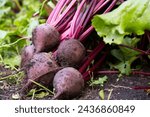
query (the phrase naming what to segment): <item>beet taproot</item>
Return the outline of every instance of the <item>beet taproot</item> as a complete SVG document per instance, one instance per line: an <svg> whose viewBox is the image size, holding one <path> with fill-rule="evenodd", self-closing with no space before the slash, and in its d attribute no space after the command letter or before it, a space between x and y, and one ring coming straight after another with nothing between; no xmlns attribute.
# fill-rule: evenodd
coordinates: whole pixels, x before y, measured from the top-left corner
<svg viewBox="0 0 150 117"><path fill-rule="evenodd" d="M82 91L84 87L84 81L82 75L79 71L74 68L70 67L65 67L67 68L64 68L56 73L56 74L53 81L53 85L55 94L56 94L53 99L68 99L73 98L79 95L80 95L80 94Z"/></svg>
<svg viewBox="0 0 150 117"><path fill-rule="evenodd" d="M81 42L75 39L68 39L70 40L65 40L62 42L60 44L56 52L56 59L61 66L66 67L76 67L81 63L84 58L86 53L86 49L85 48Z"/></svg>
<svg viewBox="0 0 150 117"><path fill-rule="evenodd" d="M39 53L34 55L32 59L30 61L28 65L27 65L25 70L26 74L26 78L24 79L24 83L25 83L22 89L22 92L26 91L26 92L30 90L31 88L35 88L37 86L33 84L30 80L30 79L37 82L46 87L47 87L51 85L52 86L53 79L56 72L61 69L53 59L52 59L50 54L48 53L46 53L42 52L44 53Z"/></svg>
<svg viewBox="0 0 150 117"><path fill-rule="evenodd" d="M25 47L24 47L21 53L21 62L20 66L21 68L27 65L32 58L35 52L35 48L34 45L30 45Z"/></svg>
<svg viewBox="0 0 150 117"><path fill-rule="evenodd" d="M35 47L36 51L36 53L41 52L48 52L58 44L59 44L59 39L60 35L58 31L52 26L48 24L41 24L39 25L34 29L32 33L32 37L31 39Z"/></svg>

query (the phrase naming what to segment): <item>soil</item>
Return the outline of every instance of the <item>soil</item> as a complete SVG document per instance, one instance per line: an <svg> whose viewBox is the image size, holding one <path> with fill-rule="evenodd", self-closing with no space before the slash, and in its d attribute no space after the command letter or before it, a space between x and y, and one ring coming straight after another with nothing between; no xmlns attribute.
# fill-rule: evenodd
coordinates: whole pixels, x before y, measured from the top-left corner
<svg viewBox="0 0 150 117"><path fill-rule="evenodd" d="M120 78L119 79L117 74L113 74L109 75L106 76L108 76L108 80L107 81L104 85L104 87L96 86L92 86L92 87L87 84L86 88L83 91L81 95L74 99L75 100L100 100L99 92L102 88L104 91L105 100L143 100L149 100L150 98L150 96L146 90L142 89L137 89L139 90L134 89L134 87L145 87L147 86L148 88L150 81L150 76L139 75L125 76L124 76ZM17 94L20 89L21 85L19 84L17 85L11 84L7 81L3 80L4 81L0 81L0 99L3 100L10 100L15 98L12 98L12 95L17 96ZM10 74L10 70L6 69L4 69L1 65L0 68L0 73L5 73L3 72ZM44 99L51 99L51 97L47 96L49 97L45 97ZM23 99L31 99L31 97L26 97ZM148 68L147 71L150 71ZM3 77L1 74L0 77ZM16 98L17 100L17 97Z"/></svg>
<svg viewBox="0 0 150 117"><path fill-rule="evenodd" d="M105 83L104 88L105 100L109 99L110 100L148 100L150 99L150 95L144 90L143 89L135 90L134 87L143 86L144 88L147 84L147 87L149 82L150 84L150 78L148 75L147 77L143 76L135 76L137 75L131 76L125 76L121 78L118 81L118 75L109 75L108 78L107 82ZM99 87L90 88L92 87L87 87L80 98L78 98L83 100L87 99L94 100L98 100L100 99L99 92L102 89L99 89Z"/></svg>

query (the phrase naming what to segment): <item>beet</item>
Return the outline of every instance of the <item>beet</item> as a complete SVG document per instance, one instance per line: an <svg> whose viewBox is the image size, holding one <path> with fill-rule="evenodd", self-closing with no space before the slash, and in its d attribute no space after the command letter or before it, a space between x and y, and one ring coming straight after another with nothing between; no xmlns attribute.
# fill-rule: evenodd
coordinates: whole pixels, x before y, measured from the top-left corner
<svg viewBox="0 0 150 117"><path fill-rule="evenodd" d="M39 25L34 29L32 33L32 37L31 39L35 47L36 51L36 53L41 52L48 52L59 43L59 39L60 35L58 31L52 26L48 24L42 24L40 25Z"/></svg>
<svg viewBox="0 0 150 117"><path fill-rule="evenodd" d="M31 59L29 64L27 66L25 70L26 74L26 78L24 80L25 85L24 86L22 90L25 91L27 91L31 89L31 88L35 88L37 86L33 85L33 84L29 79L33 80L37 82L46 87L50 86L51 85L52 87L52 82L55 74L59 69L60 71L60 68L54 60L52 60L51 55L47 53L37 53L39 54L35 54L32 59Z"/></svg>
<svg viewBox="0 0 150 117"><path fill-rule="evenodd" d="M25 47L24 48L21 53L21 65L19 66L23 67L27 65L32 58L35 52L35 48L34 45L30 45Z"/></svg>
<svg viewBox="0 0 150 117"><path fill-rule="evenodd" d="M79 95L84 87L84 81L82 77L82 75L79 71L74 68L70 67L67 67L57 72L55 76L53 81L53 85L55 92L56 95L55 95L53 99L66 99L73 98Z"/></svg>
<svg viewBox="0 0 150 117"><path fill-rule="evenodd" d="M68 39L70 40L65 40L62 42L60 44L57 50L56 57L56 59L61 66L66 67L77 67L81 62L84 59L86 51L85 48L81 42L75 39Z"/></svg>

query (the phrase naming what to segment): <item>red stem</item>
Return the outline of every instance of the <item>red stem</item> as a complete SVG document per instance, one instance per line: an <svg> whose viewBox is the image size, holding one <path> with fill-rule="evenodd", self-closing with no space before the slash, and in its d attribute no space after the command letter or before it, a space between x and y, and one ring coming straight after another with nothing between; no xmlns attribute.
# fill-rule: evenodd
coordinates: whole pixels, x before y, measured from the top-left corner
<svg viewBox="0 0 150 117"><path fill-rule="evenodd" d="M61 34L60 39L61 41L67 38L69 38L70 29L69 27L66 31Z"/></svg>
<svg viewBox="0 0 150 117"><path fill-rule="evenodd" d="M136 74L143 75L150 76L150 72L146 72L138 71L132 71L132 74Z"/></svg>
<svg viewBox="0 0 150 117"><path fill-rule="evenodd" d="M56 25L60 22L65 18L71 15L69 14L72 13L72 15L76 12L74 12L73 13L71 11L72 7L74 11L75 8L73 8L74 4L75 6L76 0L74 0L72 1L71 2L67 7L63 13L58 17L58 20L57 18L55 22L54 20L54 25Z"/></svg>
<svg viewBox="0 0 150 117"><path fill-rule="evenodd" d="M94 14L98 13L96 12L99 11L99 9L101 6L105 1L106 0L102 0L98 1L98 2L94 10L94 11L93 15Z"/></svg>
<svg viewBox="0 0 150 117"><path fill-rule="evenodd" d="M104 13L106 13L110 11L116 4L118 0L114 0L110 5L105 11Z"/></svg>
<svg viewBox="0 0 150 117"><path fill-rule="evenodd" d="M73 19L72 20L71 27L70 28L71 30L69 31L71 31L69 35L71 38L73 34L74 34L76 25L77 18L79 17L80 13L81 11L82 13L82 9L84 5L86 2L86 0L82 0L82 1L77 10L75 14Z"/></svg>
<svg viewBox="0 0 150 117"><path fill-rule="evenodd" d="M91 25L89 28L80 35L79 40L83 42L86 38L89 34L90 36L90 34L94 29L93 25L92 27Z"/></svg>
<svg viewBox="0 0 150 117"><path fill-rule="evenodd" d="M91 4L90 4L87 16L83 23L83 27L85 27L90 20L93 16L92 16L94 9L96 6L97 0L94 0L93 4L91 1Z"/></svg>
<svg viewBox="0 0 150 117"><path fill-rule="evenodd" d="M110 2L110 0L106 0L104 3L104 0L102 1L100 1L95 8L94 13L93 11L93 16L104 7Z"/></svg>
<svg viewBox="0 0 150 117"><path fill-rule="evenodd" d="M126 45L120 44L118 45L124 47L131 49L132 49L139 52L144 55L145 54L146 55L150 55L150 53L144 51L137 48L131 47Z"/></svg>
<svg viewBox="0 0 150 117"><path fill-rule="evenodd" d="M68 22L70 22L74 15L73 12L74 12L73 10L71 15L70 13L70 16L62 23L57 27L57 30L62 33L63 32L64 32L66 27L68 26L66 25L71 24Z"/></svg>
<svg viewBox="0 0 150 117"><path fill-rule="evenodd" d="M95 72L98 74L119 74L120 72L115 70L113 71L110 70L106 71L101 71ZM150 76L150 72L149 72L135 71L133 70L131 73L131 74L136 75L141 75Z"/></svg>
<svg viewBox="0 0 150 117"><path fill-rule="evenodd" d="M93 13L93 16L104 7L110 2L110 0L104 1L106 0L101 0L96 6ZM95 27L91 26L85 30L80 36L80 38L79 36L80 41L85 41L86 37L95 29L93 28ZM109 9L106 9L104 13L106 13L112 10L112 9L115 5L116 4L116 0L114 0L108 8Z"/></svg>
<svg viewBox="0 0 150 117"><path fill-rule="evenodd" d="M56 22L56 18L57 19L60 12L63 7L64 7L66 0L60 0L61 2L58 6L51 20L51 22L52 24L55 20Z"/></svg>
<svg viewBox="0 0 150 117"><path fill-rule="evenodd" d="M122 3L125 1L123 0L118 0Z"/></svg>
<svg viewBox="0 0 150 117"><path fill-rule="evenodd" d="M84 64L80 67L79 71L82 73L86 70L89 65L98 54L104 47L105 46L104 42L100 42L98 46L94 49L92 53L90 53L87 59Z"/></svg>
<svg viewBox="0 0 150 117"><path fill-rule="evenodd" d="M50 24L53 17L58 7L62 1L60 0L59 0L55 7L50 14L46 22L46 23Z"/></svg>
<svg viewBox="0 0 150 117"><path fill-rule="evenodd" d="M78 37L80 33L83 28L82 26L78 26L75 31L71 38L78 39Z"/></svg>
<svg viewBox="0 0 150 117"><path fill-rule="evenodd" d="M117 71L111 71L107 70L109 71L101 71L95 72L98 74L119 74L121 72Z"/></svg>
<svg viewBox="0 0 150 117"><path fill-rule="evenodd" d="M133 87L133 89L138 90L146 90L150 89L150 85L149 87L147 86L135 86L137 87Z"/></svg>
<svg viewBox="0 0 150 117"><path fill-rule="evenodd" d="M146 32L147 37L150 44L150 32Z"/></svg>
<svg viewBox="0 0 150 117"><path fill-rule="evenodd" d="M51 24L52 21L55 20L54 18L54 14L56 17L56 15L61 9L61 7L60 7L64 2L66 0L59 0L55 7L49 16L47 20L47 23L50 24Z"/></svg>
<svg viewBox="0 0 150 117"><path fill-rule="evenodd" d="M107 51L100 59L96 64L83 74L83 77L85 81L90 80L90 76L89 78L91 72L93 72L99 67L102 65L108 53Z"/></svg>

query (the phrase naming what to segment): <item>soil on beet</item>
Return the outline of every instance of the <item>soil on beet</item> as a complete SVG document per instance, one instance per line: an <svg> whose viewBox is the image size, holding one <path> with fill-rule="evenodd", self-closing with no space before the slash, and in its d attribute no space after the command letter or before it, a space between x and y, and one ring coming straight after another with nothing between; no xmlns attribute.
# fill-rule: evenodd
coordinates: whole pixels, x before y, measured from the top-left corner
<svg viewBox="0 0 150 117"><path fill-rule="evenodd" d="M139 90L135 90L134 87L149 86L150 80L150 76L137 75L125 76L121 77L123 78L118 78L118 75L116 74L107 75L108 77L108 79L103 88L102 87L96 86L91 87L87 84L81 95L73 99L76 100L100 100L99 92L102 88L104 90L105 98L105 100L109 99L110 100L148 100L150 99L150 95L144 90L143 89ZM12 95L14 95L18 93L21 87L21 85L16 85L12 84L7 81L3 80L5 81L0 81L0 99L3 100L13 100ZM10 70L6 69L4 69L1 65L0 68L0 73L7 73L4 75L10 74ZM25 95L23 99L31 99L31 97L25 97ZM48 100L52 98L48 96L49 97L42 98ZM150 69L148 69L146 68L147 71L150 71ZM1 74L0 77L3 77Z"/></svg>

